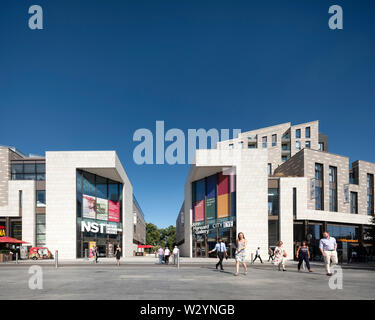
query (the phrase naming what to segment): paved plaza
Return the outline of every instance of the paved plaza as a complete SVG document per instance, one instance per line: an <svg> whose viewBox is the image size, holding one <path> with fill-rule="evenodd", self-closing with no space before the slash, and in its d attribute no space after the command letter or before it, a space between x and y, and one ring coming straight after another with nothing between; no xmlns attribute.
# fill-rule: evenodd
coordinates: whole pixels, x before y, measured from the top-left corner
<svg viewBox="0 0 375 320"><path fill-rule="evenodd" d="M31 264L0 264L0 300L7 299L135 299L165 300L170 299L220 299L224 300L239 299L373 299L375 291L375 271L370 268L352 268L344 267L343 272L343 289L331 290L328 284L329 277L326 276L322 265L314 265L314 273L302 272L298 273L294 264L289 265L287 272L276 271L271 264L257 264L249 266L249 272L247 276L241 274L237 277L233 276L234 264L228 263L224 272L217 271L211 263L217 261L210 259L209 263L191 263L182 264L179 270L174 265L159 265L152 263L126 263L118 267L108 263L96 264L65 264L56 269L52 264L41 264L43 275L43 290L30 290L28 283L31 276L28 272Z"/></svg>

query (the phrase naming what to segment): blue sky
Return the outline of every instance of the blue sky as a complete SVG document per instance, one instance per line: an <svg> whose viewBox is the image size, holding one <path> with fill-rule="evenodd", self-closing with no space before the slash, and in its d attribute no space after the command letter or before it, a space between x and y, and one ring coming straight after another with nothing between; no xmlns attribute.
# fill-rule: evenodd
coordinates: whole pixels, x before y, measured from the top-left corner
<svg viewBox="0 0 375 320"><path fill-rule="evenodd" d="M164 120L166 129L179 128L185 131L189 128L240 128L245 131L284 122L300 123L320 119L320 130L330 136L330 151L358 159L375 161L374 138L375 54L375 3L371 1L319 1L315 0L261 1L191 1L173 0L101 1L97 0L77 1L25 1L3 0L0 5L0 144L15 146L26 153L43 154L45 150L116 150L132 182L136 196L148 220L162 227L174 223L183 199L183 189L188 170L188 165L135 165L132 154L136 144L132 139L135 130L145 127L155 132L155 120ZM328 7L333 4L341 5L344 12L344 30L331 31L328 27ZM42 5L44 13L44 30L28 29L28 7L34 4Z"/></svg>

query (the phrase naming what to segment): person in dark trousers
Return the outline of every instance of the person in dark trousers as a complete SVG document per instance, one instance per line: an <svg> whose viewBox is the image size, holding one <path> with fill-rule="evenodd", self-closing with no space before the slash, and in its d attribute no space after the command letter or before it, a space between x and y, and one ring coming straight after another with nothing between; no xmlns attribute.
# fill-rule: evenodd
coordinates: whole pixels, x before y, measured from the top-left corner
<svg viewBox="0 0 375 320"><path fill-rule="evenodd" d="M268 249L268 253L269 257L268 262L271 260L272 262L274 259L274 252L272 248L271 247Z"/></svg>
<svg viewBox="0 0 375 320"><path fill-rule="evenodd" d="M310 260L310 254L309 249L305 241L303 241L301 246L299 246L296 253L296 257L299 261L298 266L298 271L300 271L301 266L303 262L304 260L306 264L306 266L309 272L313 272L310 267L309 258Z"/></svg>
<svg viewBox="0 0 375 320"><path fill-rule="evenodd" d="M212 250L208 252L211 253L215 251L216 251L219 259L218 263L216 264L216 268L217 270L220 265L220 269L224 271L223 267L222 262L225 256L226 258L227 254L227 249L225 244L220 237L218 240L218 243L216 243L215 248Z"/></svg>
<svg viewBox="0 0 375 320"><path fill-rule="evenodd" d="M254 260L252 262L253 264L258 257L260 261L263 265L263 262L260 255L260 247L258 247L256 251L256 254Z"/></svg>
<svg viewBox="0 0 375 320"><path fill-rule="evenodd" d="M95 248L95 263L98 263L99 253L97 245Z"/></svg>

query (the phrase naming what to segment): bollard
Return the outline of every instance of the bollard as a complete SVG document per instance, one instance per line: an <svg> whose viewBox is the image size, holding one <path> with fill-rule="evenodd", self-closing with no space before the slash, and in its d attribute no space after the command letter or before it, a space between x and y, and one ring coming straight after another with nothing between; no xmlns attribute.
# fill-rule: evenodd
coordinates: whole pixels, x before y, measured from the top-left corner
<svg viewBox="0 0 375 320"><path fill-rule="evenodd" d="M85 259L89 259L88 254L88 250L86 247L85 252Z"/></svg>
<svg viewBox="0 0 375 320"><path fill-rule="evenodd" d="M180 266L180 254L178 251L177 262L177 267L179 270Z"/></svg>
<svg viewBox="0 0 375 320"><path fill-rule="evenodd" d="M58 250L56 250L55 253L55 268L58 268Z"/></svg>
<svg viewBox="0 0 375 320"><path fill-rule="evenodd" d="M16 264L18 264L18 252L16 252Z"/></svg>
<svg viewBox="0 0 375 320"><path fill-rule="evenodd" d="M253 261L253 253L251 253L251 264L255 263Z"/></svg>

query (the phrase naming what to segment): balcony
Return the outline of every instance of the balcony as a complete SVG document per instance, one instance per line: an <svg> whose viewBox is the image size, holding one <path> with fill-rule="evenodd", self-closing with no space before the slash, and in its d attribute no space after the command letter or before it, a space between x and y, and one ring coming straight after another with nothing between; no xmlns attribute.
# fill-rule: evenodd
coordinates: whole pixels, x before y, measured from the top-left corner
<svg viewBox="0 0 375 320"><path fill-rule="evenodd" d="M249 145L251 143L257 143L257 135L252 135L254 136L248 136L247 139L248 137L248 141Z"/></svg>

